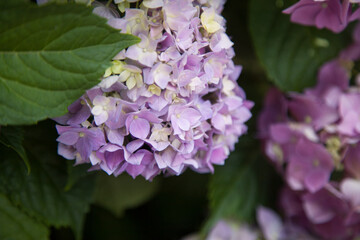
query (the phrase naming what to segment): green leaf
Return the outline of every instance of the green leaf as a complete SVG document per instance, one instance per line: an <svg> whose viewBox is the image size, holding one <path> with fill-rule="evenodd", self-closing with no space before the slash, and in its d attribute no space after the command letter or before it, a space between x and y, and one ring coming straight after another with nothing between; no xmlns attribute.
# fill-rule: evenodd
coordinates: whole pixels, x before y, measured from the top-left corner
<svg viewBox="0 0 360 240"><path fill-rule="evenodd" d="M64 188L65 191L69 191L78 181L84 177L86 177L88 174L89 165L85 164L79 165L74 166L74 161L67 161L67 171L68 175L67 182Z"/></svg>
<svg viewBox="0 0 360 240"><path fill-rule="evenodd" d="M5 195L1 194L0 195L0 239L5 240L43 240L48 239L49 232L46 226L29 217L10 202Z"/></svg>
<svg viewBox="0 0 360 240"><path fill-rule="evenodd" d="M256 208L259 204L269 204L273 199L274 195L276 181L274 181L276 176L272 168L267 163L259 151L258 143L249 136L242 137L236 148L236 151L232 153L224 166L215 168L215 173L211 178L209 185L210 216L203 229L203 233L207 233L217 221L224 218L233 219L240 221L252 222L254 219Z"/></svg>
<svg viewBox="0 0 360 240"><path fill-rule="evenodd" d="M109 176L104 173L99 174L98 175L95 191L95 198L94 200L96 204L112 212L115 216L120 217L126 209L133 208L138 206L144 203L152 197L153 197L159 187L158 180L154 180L153 182L149 182L141 178L132 179L129 175L124 174L117 177Z"/></svg>
<svg viewBox="0 0 360 240"><path fill-rule="evenodd" d="M300 91L307 87L313 86L316 82L316 78L318 69L323 63L332 58L336 57L338 53L343 47L347 45L347 37L343 35L335 34L327 30L318 30L313 27L307 27L296 24L290 22L290 17L280 12L290 5L289 1L284 1L289 5L283 6L283 0L250 0L249 26L257 55L264 67L270 80L274 82L282 91Z"/></svg>
<svg viewBox="0 0 360 240"><path fill-rule="evenodd" d="M22 144L23 140L23 129L19 127L15 127L10 126L6 127L2 127L0 130L0 143L12 149L17 152L24 162L27 168L29 174L31 169L30 165L26 152Z"/></svg>
<svg viewBox="0 0 360 240"><path fill-rule="evenodd" d="M31 124L48 117L55 117L66 113L68 106L83 94L85 90L90 88L98 83L105 70L110 64L110 60L121 50L140 41L136 36L121 34L116 30L106 25L106 20L93 14L91 8L75 4L55 5L51 4L39 7L33 4L9 5L3 0L0 4L0 125Z"/></svg>
<svg viewBox="0 0 360 240"><path fill-rule="evenodd" d="M72 187L65 190L66 185L69 177L67 171L67 160L57 156L56 151L55 131L51 123L51 130L42 125L27 129L26 133L32 137L25 137L25 146L32 152L27 152L32 164L32 172L28 175L25 167L16 153L2 147L0 154L2 158L0 162L0 191L8 196L11 201L29 215L50 226L60 227L65 226L69 226L73 228L77 239L81 239L82 230L85 214L89 209L92 198L94 182L94 176L88 174L80 178L76 183L72 183Z"/></svg>

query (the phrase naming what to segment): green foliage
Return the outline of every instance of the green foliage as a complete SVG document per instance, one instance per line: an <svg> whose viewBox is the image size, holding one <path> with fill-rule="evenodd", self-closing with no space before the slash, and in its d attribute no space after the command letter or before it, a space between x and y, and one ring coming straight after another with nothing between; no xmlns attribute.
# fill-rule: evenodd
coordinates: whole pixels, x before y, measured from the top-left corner
<svg viewBox="0 0 360 240"><path fill-rule="evenodd" d="M150 199L155 194L159 187L158 180L156 180L153 182L149 182L144 179L139 177L134 180L128 174L121 175L115 178L114 176L109 176L105 173L99 173L97 180L95 191L95 197L94 202L98 205L103 207L111 212L116 216L121 216L124 210L136 207L144 203Z"/></svg>
<svg viewBox="0 0 360 240"><path fill-rule="evenodd" d="M215 173L212 177L209 184L209 197L211 214L203 230L205 234L218 220L225 218L228 219L234 219L240 221L253 222L256 208L260 204L264 204L268 205L276 194L270 191L274 191L276 182L276 176L271 168L262 157L257 141L248 136L243 136L236 147L236 151L232 153L224 166L215 168Z"/></svg>
<svg viewBox="0 0 360 240"><path fill-rule="evenodd" d="M42 240L46 239L49 234L48 230L46 226L32 219L20 210L9 201L5 195L1 194L0 195L0 239L5 240Z"/></svg>
<svg viewBox="0 0 360 240"><path fill-rule="evenodd" d="M137 43L139 39L133 36L119 33L119 31L107 26L106 20L93 14L91 8L80 5L73 4L37 6L33 4L18 4L1 1L0 8L0 125L31 124L48 117L55 117L66 113L68 106L83 94L85 90L90 88L98 83L99 79L110 64L109 60L121 50L133 44Z"/></svg>
<svg viewBox="0 0 360 240"><path fill-rule="evenodd" d="M0 130L0 143L1 143L7 147L12 149L21 157L25 164L29 174L31 169L30 165L26 152L22 144L23 140L23 129L19 127L15 127L10 126L6 127L2 127Z"/></svg>
<svg viewBox="0 0 360 240"><path fill-rule="evenodd" d="M27 170L18 155L13 151L5 147L0 148L1 161L0 162L0 192L4 194L20 209L35 220L43 223L48 226L62 227L63 226L69 226L73 228L77 239L81 238L83 222L85 214L89 209L89 205L92 200L93 188L95 182L92 175L82 173L77 168L74 173L68 173L67 162L56 154L56 142L54 137L46 126L42 125L36 127L26 129L27 136L25 142L32 168L31 173L27 175ZM73 178L71 187L64 189L69 180Z"/></svg>
<svg viewBox="0 0 360 240"><path fill-rule="evenodd" d="M283 91L300 91L306 87L313 86L316 82L316 77L318 69L325 61L337 56L338 52L347 44L345 35L336 35L327 30L318 30L312 27L305 27L290 22L289 16L282 13L281 11L291 4L287 1L287 5L283 6L283 0L270 0L266 1L260 0L250 0L249 26L256 52L266 71L269 78Z"/></svg>

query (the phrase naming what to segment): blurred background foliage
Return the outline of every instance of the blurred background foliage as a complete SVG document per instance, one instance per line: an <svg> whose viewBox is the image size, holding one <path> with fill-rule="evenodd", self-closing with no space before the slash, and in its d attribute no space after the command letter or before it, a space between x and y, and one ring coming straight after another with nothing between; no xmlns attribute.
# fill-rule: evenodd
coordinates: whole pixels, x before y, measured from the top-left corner
<svg viewBox="0 0 360 240"><path fill-rule="evenodd" d="M289 17L281 15L281 10L295 1L267 0L227 0L223 14L227 22L227 33L233 39L236 56L234 62L243 66L243 71L238 82L244 89L249 99L255 102L252 119L248 123L249 129L248 134L240 138L236 148L224 166L217 166L214 174L198 174L189 170L180 176L167 177L157 176L152 183L139 178L133 180L128 174L115 178L102 172L87 172L88 165L73 166L73 161L64 160L57 155L57 135L54 122L50 120L40 122L36 125L20 128L2 126L0 136L1 150L0 171L0 226L7 226L0 233L0 239L41 239L100 239L104 240L123 239L178 239L197 232L203 237L217 220L224 217L254 223L255 208L260 204L275 208L277 192L281 183L277 175L261 153L261 143L257 140L256 125L257 114L261 108L263 99L271 81L284 91L299 91L315 83L317 68L325 61L332 58L348 41L348 37L337 37L328 32L318 31L312 28L301 28L289 22Z"/></svg>

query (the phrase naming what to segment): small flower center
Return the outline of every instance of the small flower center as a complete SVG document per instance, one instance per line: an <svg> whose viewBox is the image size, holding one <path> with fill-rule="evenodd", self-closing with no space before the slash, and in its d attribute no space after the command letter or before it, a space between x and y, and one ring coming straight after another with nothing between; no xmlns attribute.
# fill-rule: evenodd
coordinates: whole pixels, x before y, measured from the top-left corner
<svg viewBox="0 0 360 240"><path fill-rule="evenodd" d="M81 132L79 133L79 137L84 137L85 135L85 133Z"/></svg>
<svg viewBox="0 0 360 240"><path fill-rule="evenodd" d="M312 118L308 115L307 115L304 120L305 120L305 123L309 123L308 124L312 122Z"/></svg>
<svg viewBox="0 0 360 240"><path fill-rule="evenodd" d="M133 118L135 119L138 119L138 116L136 115L135 114Z"/></svg>
<svg viewBox="0 0 360 240"><path fill-rule="evenodd" d="M318 161L317 159L313 161L313 166L316 167L320 165L319 159Z"/></svg>

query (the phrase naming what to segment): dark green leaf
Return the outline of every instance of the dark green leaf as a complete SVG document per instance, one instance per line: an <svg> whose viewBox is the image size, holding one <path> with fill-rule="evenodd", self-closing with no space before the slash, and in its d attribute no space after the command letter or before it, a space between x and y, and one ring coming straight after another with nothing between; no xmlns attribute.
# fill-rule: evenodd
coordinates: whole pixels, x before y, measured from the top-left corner
<svg viewBox="0 0 360 240"><path fill-rule="evenodd" d="M24 148L22 144L23 140L23 129L19 127L14 127L10 126L8 127L2 127L0 130L0 143L12 149L17 152L24 162L27 168L28 173L30 173L30 164Z"/></svg>
<svg viewBox="0 0 360 240"><path fill-rule="evenodd" d="M80 179L76 183L72 183L72 187L66 190L65 187L69 177L67 173L67 160L57 156L56 151L56 144L55 137L50 141L53 132L42 126L38 126L33 129L27 129L27 134L31 134L32 138L27 137L25 140L26 147L32 152L27 154L31 160L32 166L32 171L28 176L26 169L17 155L12 151L3 148L0 154L2 158L0 162L0 191L6 194L12 202L18 206L29 215L49 225L57 227L65 226L69 226L73 228L77 239L81 238L82 229L85 213L89 210L89 205L92 200L94 182L93 176L88 174Z"/></svg>
<svg viewBox="0 0 360 240"><path fill-rule="evenodd" d="M232 153L224 166L216 168L215 173L210 180L209 189L210 208L211 212L210 216L203 230L206 232L220 219L227 218L250 222L254 220L256 207L260 204L268 204L276 194L269 192L275 189L274 173L272 169L266 162L259 151L259 147L256 141L247 136L241 138L240 142L237 146L236 151Z"/></svg>
<svg viewBox="0 0 360 240"><path fill-rule="evenodd" d="M100 78L110 63L111 58L123 49L138 42L138 38L125 34L121 34L116 30L106 25L106 20L93 14L91 8L76 4L54 5L46 5L38 8L35 4L8 5L3 0L0 4L0 125L13 124L31 124L48 117L54 117L64 114L68 106L84 93L88 89L97 84Z"/></svg>
<svg viewBox="0 0 360 240"><path fill-rule="evenodd" d="M5 240L45 240L49 234L47 227L44 225L31 218L24 213L10 202L5 195L1 194L0 195L0 239Z"/></svg>
<svg viewBox="0 0 360 240"><path fill-rule="evenodd" d="M337 35L327 30L318 30L313 27L307 27L298 25L290 22L290 17L281 12L290 4L287 0L287 6L283 6L283 0L250 0L250 29L256 52L266 71L269 78L283 91L300 91L306 87L313 86L316 82L316 77L318 69L324 62L337 56L339 50L346 46L347 41L345 35Z"/></svg>
<svg viewBox="0 0 360 240"><path fill-rule="evenodd" d="M133 208L145 202L151 198L156 192L158 188L158 181L149 182L141 178L132 179L129 175L124 174L117 177L111 176L106 175L104 172L98 175L95 191L95 203L103 207L111 212L116 216L121 216L124 210L129 208Z"/></svg>
<svg viewBox="0 0 360 240"><path fill-rule="evenodd" d="M89 165L85 164L79 165L74 166L74 161L67 161L67 169L68 175L67 182L64 189L65 191L69 191L79 180L87 176L89 173L88 174Z"/></svg>

